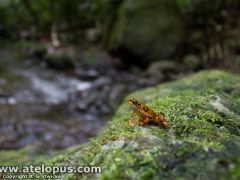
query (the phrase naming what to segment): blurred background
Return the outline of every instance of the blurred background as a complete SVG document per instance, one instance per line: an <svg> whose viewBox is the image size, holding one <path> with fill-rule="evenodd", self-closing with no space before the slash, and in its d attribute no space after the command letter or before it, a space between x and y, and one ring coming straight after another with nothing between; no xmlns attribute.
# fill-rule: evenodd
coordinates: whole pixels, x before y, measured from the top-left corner
<svg viewBox="0 0 240 180"><path fill-rule="evenodd" d="M0 150L17 149L28 146L34 146L37 153L50 154L54 151L85 142L99 131L113 115L118 106L129 92L139 89L178 79L202 69L222 69L237 73L240 69L240 1L236 0L136 0L23 0L0 0L0 7Z"/></svg>

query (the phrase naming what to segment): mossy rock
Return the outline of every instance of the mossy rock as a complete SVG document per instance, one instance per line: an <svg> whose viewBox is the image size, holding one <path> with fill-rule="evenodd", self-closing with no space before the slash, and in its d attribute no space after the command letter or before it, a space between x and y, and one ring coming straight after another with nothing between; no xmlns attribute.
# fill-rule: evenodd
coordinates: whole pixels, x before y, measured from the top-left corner
<svg viewBox="0 0 240 180"><path fill-rule="evenodd" d="M178 7L175 1L161 0L154 0L150 1L140 0L136 1L132 0L125 0L123 12L118 18L113 20L112 24L113 26L118 23L118 28L112 28L112 32L107 32L114 37L109 37L109 41L108 48L119 48L122 56L126 63L130 63L129 61L135 61L142 66L147 65L152 61L168 58L172 55L183 38L184 29L183 25L183 21L181 19L181 15L179 12ZM118 35L118 41L113 44L111 40ZM120 23L117 21L122 21ZM121 5L120 8L123 8Z"/></svg>
<svg viewBox="0 0 240 180"><path fill-rule="evenodd" d="M66 150L66 152L44 162L51 165L66 166L102 166L102 173L85 175L75 174L67 174L63 175L63 179L137 179L239 179L240 177L240 112L240 77L236 75L231 74L220 71L203 71L181 80L175 82L164 84L132 93L126 99L133 97L141 101L145 101L148 106L165 117L171 126L168 130L156 125L136 126L129 127L127 121L132 110L126 101L121 105L112 121L110 121L105 130L100 133L97 137L92 139L89 143Z"/></svg>
<svg viewBox="0 0 240 180"><path fill-rule="evenodd" d="M110 122L105 130L89 143L82 147L73 154L69 153L64 156L66 164L77 165L90 165L102 167L102 173L97 175L91 174L86 178L119 179L195 179L224 179L228 178L232 179L239 178L240 160L240 92L240 77L220 71L203 71L177 82L169 83L146 89L130 94L127 98L133 97L146 102L152 109L161 114L169 121L171 128L167 130L160 126L148 125L144 127L137 126L129 127L127 123L131 109L126 102L122 104L112 121ZM56 162L61 162L63 158L59 158ZM74 177L80 177L76 173Z"/></svg>

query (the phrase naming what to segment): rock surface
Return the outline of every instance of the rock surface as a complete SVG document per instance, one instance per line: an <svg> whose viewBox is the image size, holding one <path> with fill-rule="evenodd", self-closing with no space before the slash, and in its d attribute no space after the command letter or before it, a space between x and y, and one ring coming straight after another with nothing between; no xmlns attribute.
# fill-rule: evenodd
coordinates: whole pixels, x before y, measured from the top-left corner
<svg viewBox="0 0 240 180"><path fill-rule="evenodd" d="M168 58L172 55L183 38L183 31L184 33L183 23L175 2L166 0L155 0L149 1L141 0L137 1L131 0L126 0L124 5L124 22L122 26L122 31L119 31L119 29L113 29L112 36L116 35L116 31L122 35L119 41L119 45L123 55L127 62L132 61L135 59L139 64L144 66L149 64L151 61L155 61L161 59Z"/></svg>
<svg viewBox="0 0 240 180"><path fill-rule="evenodd" d="M240 77L220 71L203 71L201 72L176 82L164 84L132 93L127 98L133 97L139 100L146 102L148 106L164 116L168 121L171 127L167 130L159 126L149 125L142 127L138 126L128 127L127 122L131 109L127 103L123 103L118 110L113 120L109 123L104 131L85 145L73 147L45 162L52 165L93 166L102 166L102 174L87 174L85 178L96 179L152 179L156 178L167 179L236 179L240 177L239 171L240 167L240 96ZM65 174L62 179L73 178L84 178L78 174Z"/></svg>

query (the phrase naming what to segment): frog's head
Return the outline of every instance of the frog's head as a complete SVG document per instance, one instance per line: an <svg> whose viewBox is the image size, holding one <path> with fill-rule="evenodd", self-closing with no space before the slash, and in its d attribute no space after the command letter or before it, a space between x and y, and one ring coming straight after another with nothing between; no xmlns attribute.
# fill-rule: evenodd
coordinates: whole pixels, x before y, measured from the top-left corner
<svg viewBox="0 0 240 180"><path fill-rule="evenodd" d="M128 98L128 103L131 105L135 107L138 107L142 105L136 100L137 99L131 98L129 100Z"/></svg>

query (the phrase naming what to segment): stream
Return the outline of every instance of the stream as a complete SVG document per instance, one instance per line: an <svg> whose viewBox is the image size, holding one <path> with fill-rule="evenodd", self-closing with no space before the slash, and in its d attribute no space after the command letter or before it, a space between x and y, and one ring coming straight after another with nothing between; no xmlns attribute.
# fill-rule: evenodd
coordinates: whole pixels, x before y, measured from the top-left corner
<svg viewBox="0 0 240 180"><path fill-rule="evenodd" d="M6 78L1 77L0 81L2 89L6 89L0 94L0 114L1 118L0 125L0 149L14 149L33 143L38 146L48 150L64 148L79 143L83 143L90 137L94 136L96 133L106 122L104 116L88 113L86 109L85 113L79 111L77 105L74 101L77 94L90 89L93 83L85 81L82 81L73 77L50 70L38 69L21 69L23 70L18 70L12 74L8 74Z"/></svg>
<svg viewBox="0 0 240 180"><path fill-rule="evenodd" d="M158 84L173 74L164 72L165 77L156 69L156 65L152 66L154 70L147 73L138 70L130 71L120 70L105 62L106 57L101 55L103 62L98 58L99 65L94 64L84 68L80 65L72 72L68 72L51 69L38 63L31 59L26 59L16 60L12 54L12 49L1 50L0 54L0 58L5 59L10 62L10 66L6 67L4 72L0 72L0 149L17 149L29 145L33 145L45 152L51 152L77 144L86 142L98 133L111 118L119 105L128 93L138 89ZM159 66L168 68L172 66L165 63Z"/></svg>

